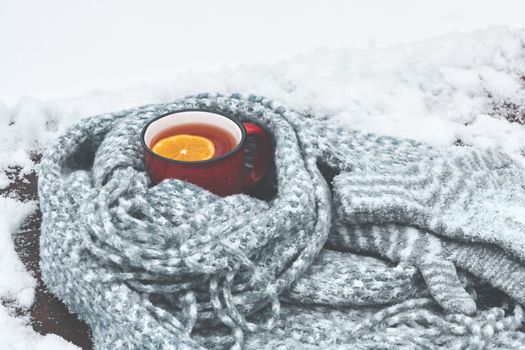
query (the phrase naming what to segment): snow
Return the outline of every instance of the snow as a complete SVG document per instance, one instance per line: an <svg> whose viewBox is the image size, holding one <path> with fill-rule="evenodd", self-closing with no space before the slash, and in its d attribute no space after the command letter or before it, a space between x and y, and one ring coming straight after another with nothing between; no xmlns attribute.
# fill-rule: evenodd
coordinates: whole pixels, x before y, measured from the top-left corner
<svg viewBox="0 0 525 350"><path fill-rule="evenodd" d="M36 284L36 280L25 268L14 249L13 236L24 219L36 209L36 203L32 202L23 203L15 199L0 197L0 247L2 247L0 254L0 297L6 304L0 303L0 349L25 350L74 350L79 348L56 335L50 334L43 336L35 332L31 327L29 318L23 315L15 317L15 307L28 308L34 303L34 291Z"/></svg>
<svg viewBox="0 0 525 350"><path fill-rule="evenodd" d="M2 252L0 255L0 286L0 297L2 300L15 301L19 306L28 307L33 303L34 295L35 279L26 270L14 249L13 234L25 217L35 210L35 203L23 203L11 198L0 198L0 247L2 247Z"/></svg>
<svg viewBox="0 0 525 350"><path fill-rule="evenodd" d="M9 185L9 179L4 173L8 166L19 165L26 172L34 168L29 152L41 150L68 127L83 117L149 103L165 102L188 94L202 92L250 92L265 95L300 110L330 116L334 122L365 131L411 138L437 145L450 145L459 140L469 146L499 148L519 160L525 152L525 127L505 120L500 115L506 105L525 106L525 82L517 72L525 73L525 30L508 28L522 25L525 3L513 0L490 2L446 0L434 3L411 0L333 1L328 7L325 3L294 0L284 2L269 0L257 8L238 0L216 3L158 1L154 7L140 2L117 0L103 3L54 0L46 2L5 0L0 7L0 128L0 189ZM24 268L14 249L13 236L22 221L35 210L36 203L23 203L13 198L0 198L0 297L6 304L0 303L0 349L73 349L77 347L54 335L40 336L32 330L27 315L15 316L14 307L28 308L34 301L35 278ZM502 24L506 26L472 31L490 24Z"/></svg>
<svg viewBox="0 0 525 350"><path fill-rule="evenodd" d="M0 161L0 167L15 162L25 166L29 164L28 151L46 144L65 128L81 118L98 113L126 108L142 104L167 101L191 93L206 91L237 92L251 92L266 95L293 107L331 116L349 126L365 131L411 138L437 145L451 144L458 140L471 145L483 147L496 147L518 157L525 148L525 128L499 119L494 104L513 103L519 106L525 101L524 82L518 72L525 72L524 30L511 30L500 26L467 34L451 34L417 43L384 48L373 47L364 49L320 49L271 64L242 65L236 68L224 68L214 72L182 73L171 80L160 83L146 83L119 90L99 90L71 98L45 101L27 97L22 98L13 106L4 106L0 119L3 123L14 122L6 142L0 144L0 151L7 155Z"/></svg>
<svg viewBox="0 0 525 350"><path fill-rule="evenodd" d="M2 46L0 58L0 99L14 105L20 96L26 95L44 99L67 97L100 88L119 89L143 82L163 81L186 71L214 71L223 66L236 68L239 64L269 63L309 51L317 47L335 48L350 47L361 49L370 45L385 47L422 40L453 32L467 32L490 25L523 26L525 3L521 0L501 0L495 1L461 0L422 1L418 0L333 0L329 2L310 0L265 0L262 4L240 0L216 1L211 0L187 1L158 0L151 2L133 0L89 1L46 0L2 0L0 7L0 42Z"/></svg>
<svg viewBox="0 0 525 350"><path fill-rule="evenodd" d="M56 335L50 334L43 336L38 334L33 331L26 317L14 317L9 309L0 304L0 349L19 350L80 350L78 347Z"/></svg>

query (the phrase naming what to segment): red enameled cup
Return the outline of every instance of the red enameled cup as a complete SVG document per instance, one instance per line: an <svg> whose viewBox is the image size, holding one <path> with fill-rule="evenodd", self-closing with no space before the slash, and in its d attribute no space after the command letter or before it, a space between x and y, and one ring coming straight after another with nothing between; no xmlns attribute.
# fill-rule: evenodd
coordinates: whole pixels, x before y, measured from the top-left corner
<svg viewBox="0 0 525 350"><path fill-rule="evenodd" d="M271 154L271 146L267 135L263 128L256 124L247 122L242 123L224 114L199 110L184 110L167 113L156 118L145 125L141 134L141 141L145 151L145 163L147 172L153 184L157 184L163 180L172 178L184 180L193 183L221 196L240 193L255 185L265 174L268 168ZM164 130L184 124L194 124L192 123L207 124L224 129L234 136L237 143L235 147L224 155L209 160L188 162L170 159L155 153L150 148L157 135ZM256 140L256 148L252 169L245 168L245 151L247 136L253 136Z"/></svg>

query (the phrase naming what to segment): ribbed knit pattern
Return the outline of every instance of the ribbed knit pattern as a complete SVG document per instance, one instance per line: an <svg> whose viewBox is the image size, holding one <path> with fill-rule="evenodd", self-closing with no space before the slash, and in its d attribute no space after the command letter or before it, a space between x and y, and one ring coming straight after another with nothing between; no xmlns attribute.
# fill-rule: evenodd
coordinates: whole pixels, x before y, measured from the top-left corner
<svg viewBox="0 0 525 350"><path fill-rule="evenodd" d="M338 128L322 118L308 117L256 96L202 94L165 104L147 106L85 119L65 132L45 153L40 167L39 192L42 212L41 263L43 277L50 290L92 327L95 349L105 349L288 348L410 349L449 346L453 348L525 348L525 339L517 329L524 321L520 305L508 317L500 307L478 312L473 299L464 288L466 279L457 277L456 266L465 270L522 302L520 291L521 276L520 249L508 240L518 237L522 191L519 176L523 171L509 159L492 152L480 161L468 151L454 150L441 151L412 141L370 135ZM192 108L226 113L242 121L253 121L262 125L273 138L277 197L267 202L242 194L222 198L180 180L169 180L152 187L145 172L139 134L144 124L162 113ZM320 162L340 173L334 180L333 201L329 186L317 167ZM495 238L498 226L510 219L510 230ZM490 266L504 256L500 276ZM475 288L475 277L469 277L468 289ZM337 251L322 249L326 242ZM464 186L460 174L470 178Z"/></svg>
<svg viewBox="0 0 525 350"><path fill-rule="evenodd" d="M465 306L464 313L474 312L474 305L467 305L456 284L447 283L453 280L454 265L463 268L507 293L520 302L525 302L525 269L524 265L525 219L525 176L522 168L504 154L491 150L481 151L462 148L427 152L416 162L406 162L403 167L399 166L370 171L366 170L341 174L333 180L336 189L340 221L346 223L336 230L346 240L355 240L358 244L347 244L359 248L360 243L364 245L361 249L372 251L392 261L412 259L417 255L415 264L420 269L433 295L447 309L454 310L457 306L446 306L447 302ZM449 294L451 293L461 299L456 301ZM367 230L358 224L367 224ZM446 274L451 277L446 279L441 278ZM399 249L406 256L400 256ZM425 251L420 245L427 246Z"/></svg>
<svg viewBox="0 0 525 350"><path fill-rule="evenodd" d="M417 267L421 273L433 297L447 310L452 312L457 311L467 314L472 314L477 310L474 302L464 289L457 276L455 266L451 261L447 260L440 240L431 235L419 230L409 227L398 228L391 226L370 226L342 226L331 237L332 245L340 248L345 247L359 252L376 254L393 262L401 262Z"/></svg>

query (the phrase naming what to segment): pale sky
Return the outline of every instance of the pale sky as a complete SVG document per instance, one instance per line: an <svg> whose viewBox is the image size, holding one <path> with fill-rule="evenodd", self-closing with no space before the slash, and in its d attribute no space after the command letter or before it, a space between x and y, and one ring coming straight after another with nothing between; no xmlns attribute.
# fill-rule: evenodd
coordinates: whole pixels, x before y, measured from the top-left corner
<svg viewBox="0 0 525 350"><path fill-rule="evenodd" d="M466 32L494 25L524 26L525 1L519 0L482 1L478 0L450 0L432 1L410 0L346 0L336 1L280 0L248 1L244 0L194 1L155 0L151 1L114 0L100 1L78 0L0 0L0 101L12 105L23 95L44 99L67 97L96 89L116 89L140 83L168 80L186 70L199 71L215 70L222 67L259 62L271 62L321 47L363 47L373 43L378 46L388 46L425 39L457 31Z"/></svg>

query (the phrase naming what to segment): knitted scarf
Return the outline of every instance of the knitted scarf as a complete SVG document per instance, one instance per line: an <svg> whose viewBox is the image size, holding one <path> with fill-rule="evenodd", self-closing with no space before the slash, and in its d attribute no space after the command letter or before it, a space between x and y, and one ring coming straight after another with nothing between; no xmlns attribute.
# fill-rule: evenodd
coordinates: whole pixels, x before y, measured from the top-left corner
<svg viewBox="0 0 525 350"><path fill-rule="evenodd" d="M339 348L365 349L466 348L525 348L525 336L518 330L524 318L520 303L525 303L525 171L503 153L462 148L437 149L413 141L362 133L338 127L327 119L301 114L258 96L200 94L165 104L150 105L84 119L64 133L45 153L40 166L39 193L43 218L40 246L42 276L49 289L91 327L95 349L210 349ZM269 178L277 194L267 202L245 194L221 197L181 180L166 180L153 187L145 171L139 135L144 124L163 113L192 108L225 113L244 121L253 121L263 126L272 137L275 153ZM493 288L503 291L500 305L489 308L476 305L476 297Z"/></svg>

